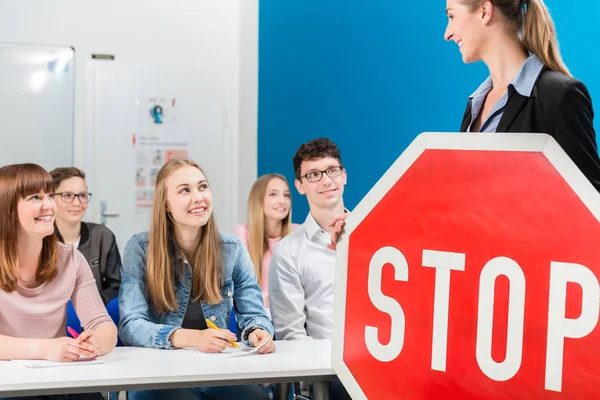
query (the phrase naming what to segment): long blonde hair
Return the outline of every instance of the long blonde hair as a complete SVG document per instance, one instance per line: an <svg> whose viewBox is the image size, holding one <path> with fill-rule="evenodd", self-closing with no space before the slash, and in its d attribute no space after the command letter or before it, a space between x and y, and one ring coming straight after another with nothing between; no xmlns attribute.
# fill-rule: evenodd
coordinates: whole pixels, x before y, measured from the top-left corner
<svg viewBox="0 0 600 400"><path fill-rule="evenodd" d="M270 181L274 179L280 179L289 187L287 180L283 175L273 173L264 175L257 179L253 185L249 196L248 203L249 224L248 225L249 236L248 243L248 251L255 269L255 273L259 282L262 276L262 261L265 253L269 246L267 237L265 234L265 226L264 203L267 188ZM290 232L291 226L291 207L288 214L282 221L281 238L285 237Z"/></svg>
<svg viewBox="0 0 600 400"><path fill-rule="evenodd" d="M14 164L0 167L0 289L10 293L16 289L19 271L17 232L20 223L18 213L18 204L19 200L43 190L47 194L52 194L54 190L54 182L48 172L40 166L35 164ZM51 282L58 274L58 249L56 236L52 234L43 238L40 264L36 273L36 279L40 282Z"/></svg>
<svg viewBox="0 0 600 400"><path fill-rule="evenodd" d="M489 0L493 5L499 9L505 18L509 26L516 32L522 31L522 36L521 41L526 50L534 54L550 69L571 76L571 75L561 56L555 26L549 11L543 0ZM488 0L460 0L472 11L474 11Z"/></svg>
<svg viewBox="0 0 600 400"><path fill-rule="evenodd" d="M175 267L173 258L174 224L167 212L167 194L166 181L169 176L182 167L191 166L203 171L196 163L190 160L181 160L175 159L167 162L160 170L157 176L147 254L147 282L149 298L154 308L159 312L174 311L178 309L175 291ZM192 265L192 293L195 302L199 300L209 304L219 304L222 300L221 292L222 282L222 251L219 234L213 213L204 227L203 225L199 244Z"/></svg>

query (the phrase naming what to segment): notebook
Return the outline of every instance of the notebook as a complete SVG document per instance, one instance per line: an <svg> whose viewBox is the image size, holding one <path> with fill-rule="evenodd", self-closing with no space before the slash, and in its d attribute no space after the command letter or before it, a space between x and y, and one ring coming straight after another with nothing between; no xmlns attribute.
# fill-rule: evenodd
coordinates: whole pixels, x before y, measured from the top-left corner
<svg viewBox="0 0 600 400"><path fill-rule="evenodd" d="M64 367L83 366L99 364L103 364L103 361L98 359L79 359L81 360L70 362L59 362L44 360L11 360L12 362L17 363L23 365L28 368L43 368Z"/></svg>

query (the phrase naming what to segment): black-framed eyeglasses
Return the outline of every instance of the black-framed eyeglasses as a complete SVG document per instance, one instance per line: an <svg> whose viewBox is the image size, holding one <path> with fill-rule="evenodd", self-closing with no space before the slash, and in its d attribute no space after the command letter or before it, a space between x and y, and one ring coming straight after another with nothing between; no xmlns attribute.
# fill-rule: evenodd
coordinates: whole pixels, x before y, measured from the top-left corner
<svg viewBox="0 0 600 400"><path fill-rule="evenodd" d="M87 204L89 201L92 195L92 193L80 193L76 194L71 192L62 192L60 193L54 193L55 196L60 196L63 201L67 203L72 203L76 197L78 198L81 203Z"/></svg>
<svg viewBox="0 0 600 400"><path fill-rule="evenodd" d="M322 179L323 173L327 174L331 178L336 177L341 175L343 168L342 166L333 166L335 167L330 167L325 170L321 171L313 171L301 176L309 182L318 182Z"/></svg>

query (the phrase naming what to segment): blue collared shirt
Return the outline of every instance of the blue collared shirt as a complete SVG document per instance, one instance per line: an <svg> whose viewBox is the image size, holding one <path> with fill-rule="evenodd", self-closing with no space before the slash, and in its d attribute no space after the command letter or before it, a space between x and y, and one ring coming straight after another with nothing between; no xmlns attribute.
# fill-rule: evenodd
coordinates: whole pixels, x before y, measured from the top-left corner
<svg viewBox="0 0 600 400"><path fill-rule="evenodd" d="M521 96L530 97L536 81L544 65L538 57L532 54L527 59L522 66L519 72L508 86L507 91L497 102L481 125L480 132L495 132L502 117L506 105L511 94L516 90ZM492 90L493 84L490 75L469 98L471 101L471 121L466 131L471 133L471 126L480 114L487 95Z"/></svg>

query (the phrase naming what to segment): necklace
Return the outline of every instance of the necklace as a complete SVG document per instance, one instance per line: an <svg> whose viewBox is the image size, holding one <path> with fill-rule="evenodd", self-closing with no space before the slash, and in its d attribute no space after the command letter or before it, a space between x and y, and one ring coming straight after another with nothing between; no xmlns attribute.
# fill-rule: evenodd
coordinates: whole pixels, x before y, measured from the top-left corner
<svg viewBox="0 0 600 400"><path fill-rule="evenodd" d="M21 280L21 281L26 282L30 282L35 280L37 276L35 274L32 278L26 279L24 279L20 274L18 275Z"/></svg>

